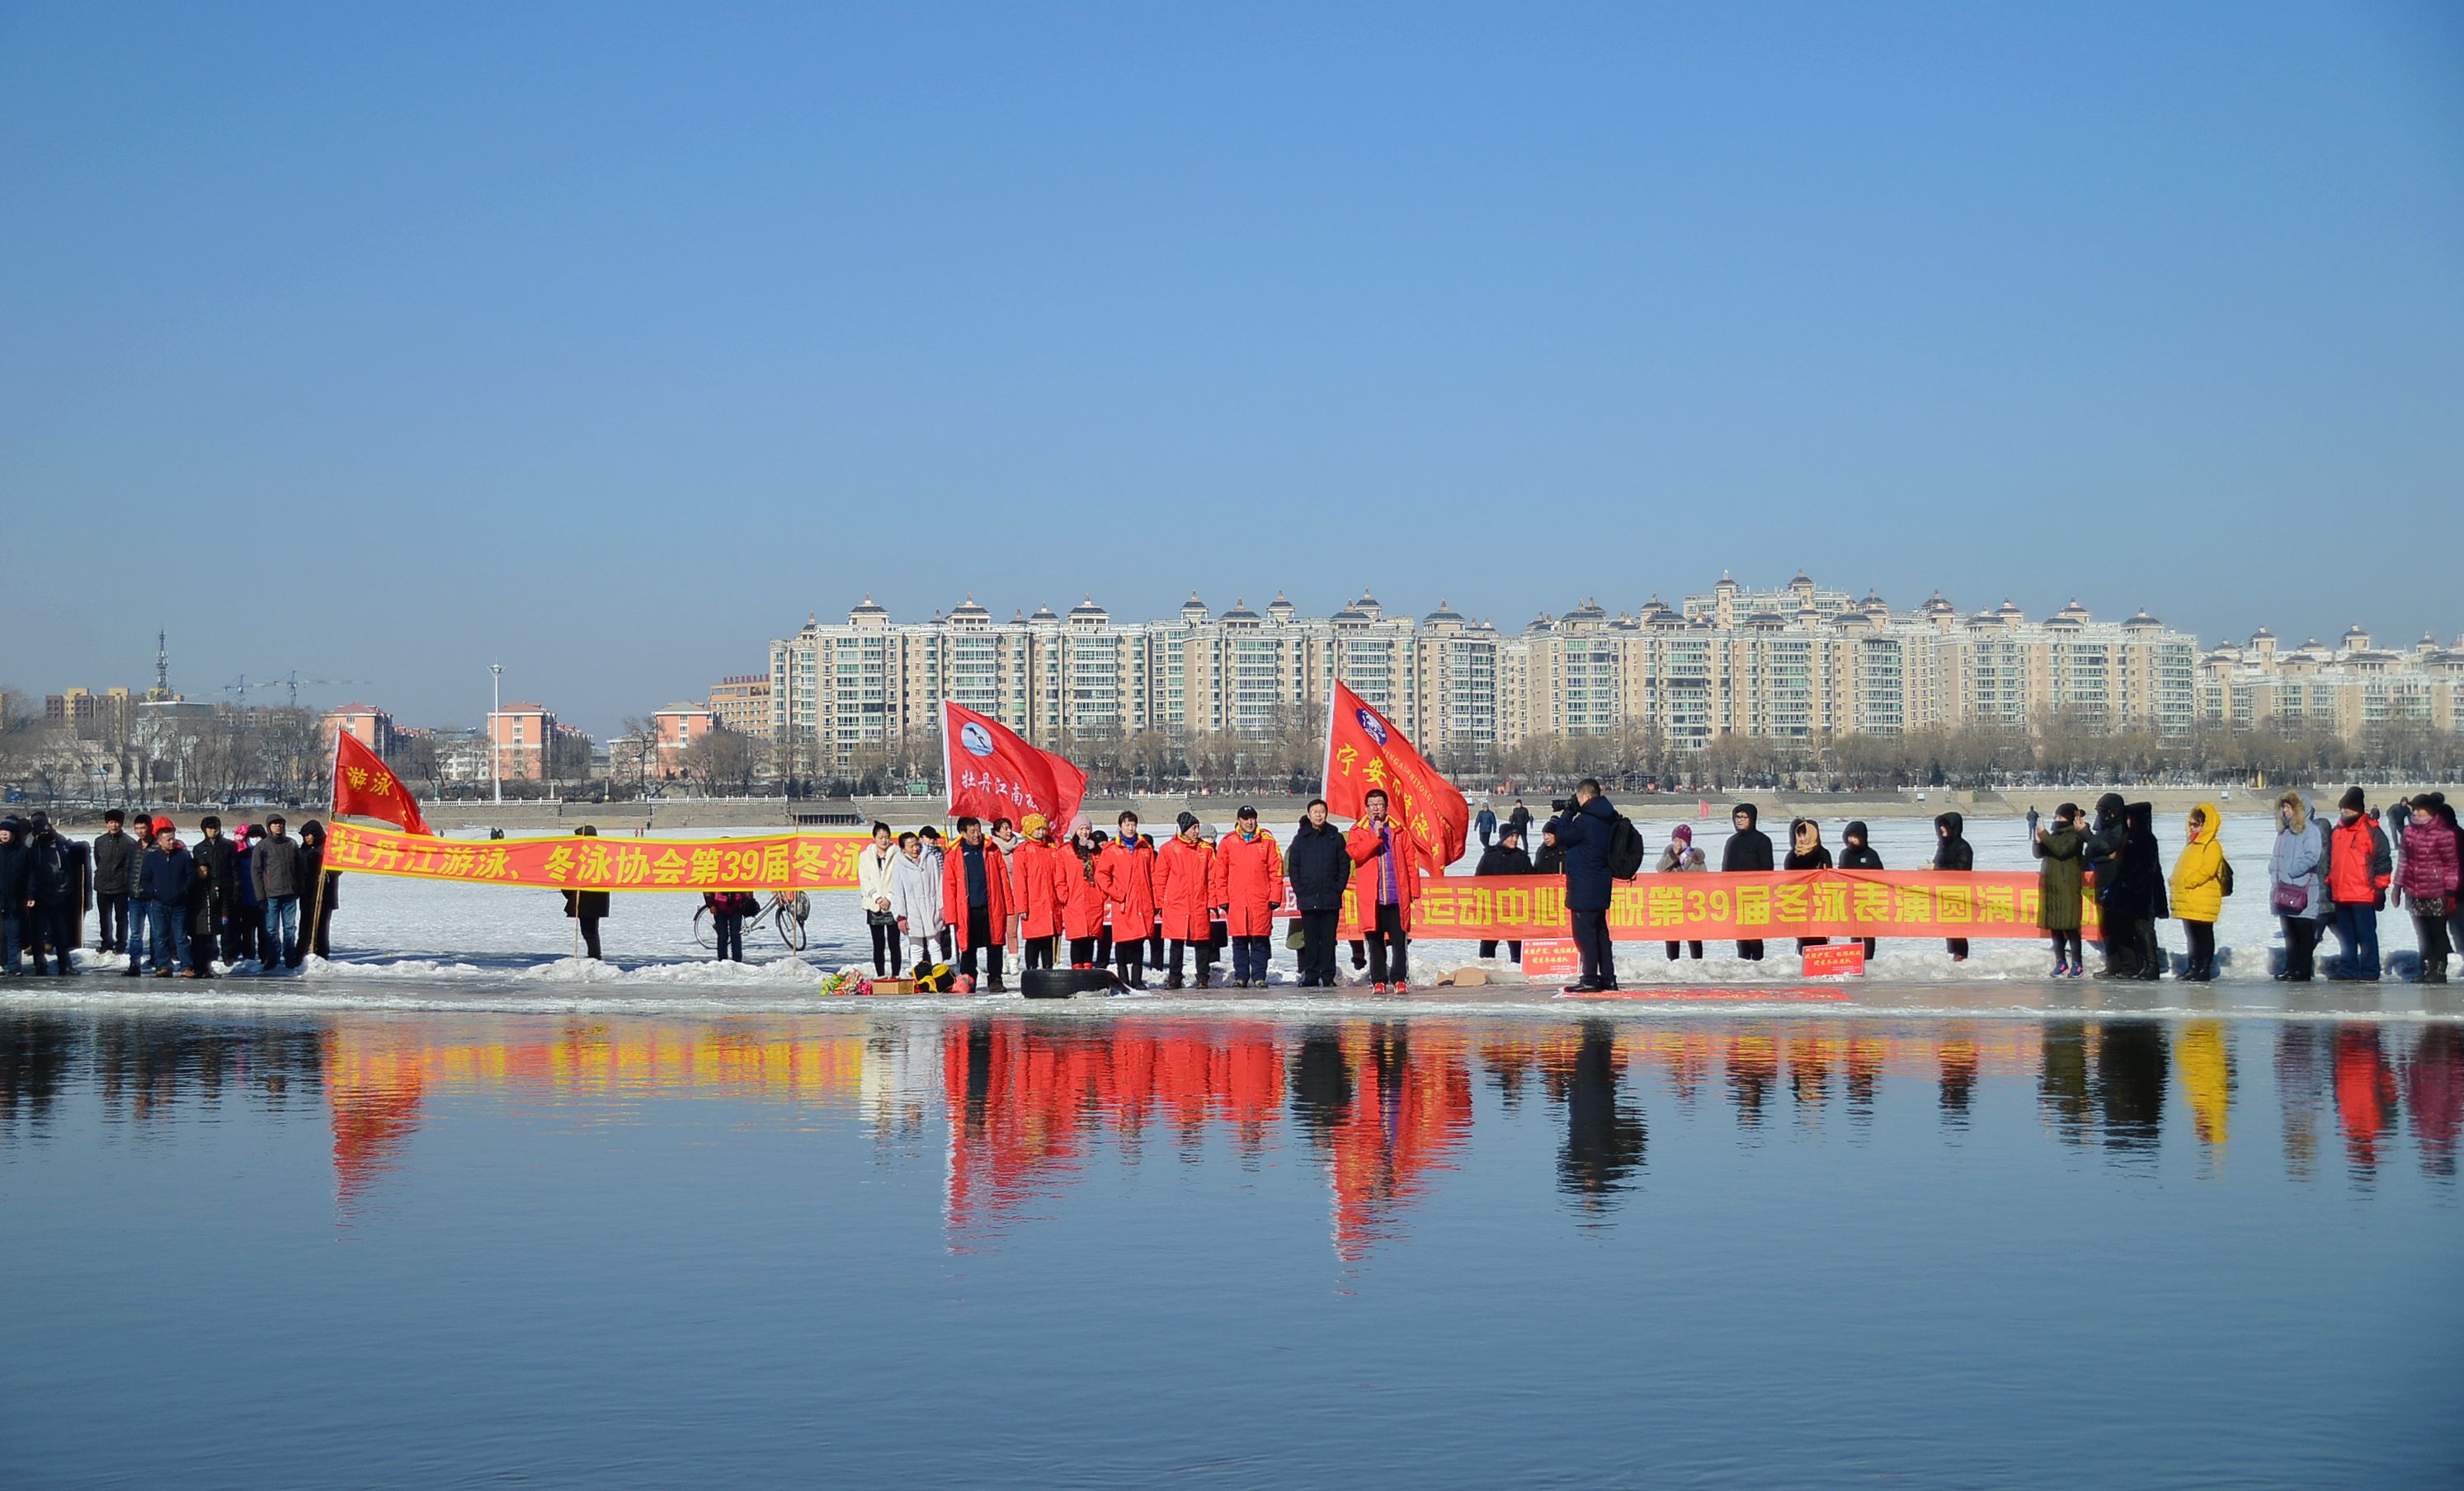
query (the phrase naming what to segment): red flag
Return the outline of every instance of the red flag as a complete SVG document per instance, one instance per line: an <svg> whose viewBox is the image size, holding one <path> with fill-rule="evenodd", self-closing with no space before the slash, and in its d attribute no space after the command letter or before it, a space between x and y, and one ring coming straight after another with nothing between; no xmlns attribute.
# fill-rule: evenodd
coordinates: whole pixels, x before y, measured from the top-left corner
<svg viewBox="0 0 2464 1491"><path fill-rule="evenodd" d="M433 835L434 831L423 821L418 804L397 775L372 751L345 730L338 729L333 785L333 814L371 817L393 822L411 834Z"/></svg>
<svg viewBox="0 0 2464 1491"><path fill-rule="evenodd" d="M1064 757L1036 747L992 717L945 700L943 726L944 761L950 815L978 817L988 823L1000 817L1021 822L1029 812L1044 815L1058 836L1066 834L1085 794L1087 775Z"/></svg>
<svg viewBox="0 0 2464 1491"><path fill-rule="evenodd" d="M1405 826L1433 873L1441 873L1463 854L1471 816L1463 794L1425 762L1406 737L1347 686L1333 683L1324 792L1331 814L1356 818L1365 812L1364 797L1371 788L1382 787L1388 792L1390 818Z"/></svg>

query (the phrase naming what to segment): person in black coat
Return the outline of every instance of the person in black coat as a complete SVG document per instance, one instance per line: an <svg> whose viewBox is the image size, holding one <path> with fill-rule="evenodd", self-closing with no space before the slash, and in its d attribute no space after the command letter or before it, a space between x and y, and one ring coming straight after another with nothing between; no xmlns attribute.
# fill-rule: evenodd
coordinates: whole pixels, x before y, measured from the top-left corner
<svg viewBox="0 0 2464 1491"><path fill-rule="evenodd" d="M1768 872L1774 868L1773 850L1770 838L1758 829L1758 810L1752 803L1739 803L1732 811L1733 833L1725 844L1721 868L1723 872ZM1737 956L1749 960L1761 960L1764 954L1764 943L1758 939L1737 941L1736 946Z"/></svg>
<svg viewBox="0 0 2464 1491"><path fill-rule="evenodd" d="M188 908L190 919L190 968L195 977L212 977L212 965L239 910L238 863L236 845L221 835L219 818L210 814L200 820L200 840L189 849L195 871L195 887Z"/></svg>
<svg viewBox="0 0 2464 1491"><path fill-rule="evenodd" d="M1579 979L1565 988L1568 993L1594 993L1617 988L1607 917L1615 885L1609 856L1617 816L1595 778L1579 782L1568 810L1551 821L1549 826L1563 853L1566 901L1581 963Z"/></svg>
<svg viewBox="0 0 2464 1491"><path fill-rule="evenodd" d="M1936 870L1967 872L1973 869L1973 848L1964 838L1964 821L1961 814L1953 811L1938 815L1935 821L1938 842L1933 866ZM1969 942L1962 937L1947 940L1947 948L1954 961L1964 961L1969 954Z"/></svg>
<svg viewBox="0 0 2464 1491"><path fill-rule="evenodd" d="M2134 970L2130 960L2131 952L2112 919L2108 907L2115 884L2119 851L2124 836L2124 800L2119 793L2108 792L2097 799L2093 825L2082 841L2082 871L2094 881L2092 888L2100 909L2099 943L2101 958L2101 978L2127 977Z"/></svg>
<svg viewBox="0 0 2464 1491"><path fill-rule="evenodd" d="M1311 800L1284 857L1286 873L1297 906L1304 941L1300 953L1301 987L1334 987L1336 983L1335 949L1340 910L1353 866L1343 832L1331 822L1325 800Z"/></svg>
<svg viewBox="0 0 2464 1491"><path fill-rule="evenodd" d="M610 913L610 892L603 890L583 890L567 889L562 892L565 917L579 920L582 940L590 960L602 960L599 924ZM597 837L595 825L585 824L576 828L575 835L581 837Z"/></svg>
<svg viewBox="0 0 2464 1491"><path fill-rule="evenodd" d="M62 976L77 974L70 952L81 942L81 927L87 885L87 862L81 846L60 836L45 813L33 815L27 856L26 898L32 902L23 940L31 951L33 975L44 976L47 952Z"/></svg>
<svg viewBox="0 0 2464 1491"><path fill-rule="evenodd" d="M304 822L299 832L299 882L308 888L311 905L301 941L301 961L307 952L320 958L330 958L329 928L338 902L340 871L324 869L326 830L319 821Z"/></svg>
<svg viewBox="0 0 2464 1491"><path fill-rule="evenodd" d="M1475 869L1476 876L1529 876L1535 873L1531 860L1523 847L1521 830L1509 822L1501 829L1496 843L1485 850ZM1483 959L1495 957L1499 944L1496 939L1480 941L1478 954ZM1522 946L1519 939L1506 939L1510 960L1519 966L1522 960Z"/></svg>
<svg viewBox="0 0 2464 1491"><path fill-rule="evenodd" d="M1878 852L1871 847L1868 826L1863 821L1852 821L1844 827L1842 847L1837 862L1837 867L1843 870L1881 870L1885 867ZM1874 958L1878 951L1878 940L1872 937L1861 938L1868 961Z"/></svg>
<svg viewBox="0 0 2464 1491"><path fill-rule="evenodd" d="M28 884L29 866L24 822L15 817L0 819L0 974L14 976L20 972L21 949L28 939L33 909Z"/></svg>
<svg viewBox="0 0 2464 1491"><path fill-rule="evenodd" d="M2104 910L2115 926L2109 936L2121 943L2119 978L2153 981L2161 978L2167 959L2156 934L2156 923L2168 915L2165 870L2150 802L2133 802L2124 807L2122 838L2112 865L2113 888Z"/></svg>
<svg viewBox="0 0 2464 1491"><path fill-rule="evenodd" d="M1793 871L1833 868L1833 859L1829 849L1821 841L1818 822L1814 820L1799 818L1792 821L1790 831L1792 848L1784 858L1782 868ZM1811 947L1827 944L1828 937L1801 936L1795 940L1800 953Z"/></svg>

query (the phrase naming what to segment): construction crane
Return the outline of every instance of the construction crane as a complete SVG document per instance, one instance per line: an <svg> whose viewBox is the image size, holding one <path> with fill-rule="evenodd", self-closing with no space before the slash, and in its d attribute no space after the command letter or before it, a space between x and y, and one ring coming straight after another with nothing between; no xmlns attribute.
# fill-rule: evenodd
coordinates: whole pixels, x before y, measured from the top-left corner
<svg viewBox="0 0 2464 1491"><path fill-rule="evenodd" d="M363 687L369 681L307 677L294 669L285 674L269 677L260 674L253 683L250 675L242 673L231 683L222 686L218 691L232 696L236 706L245 710L252 689L261 690L278 687L286 688L289 706L295 710L297 706L297 692L300 685L344 687Z"/></svg>

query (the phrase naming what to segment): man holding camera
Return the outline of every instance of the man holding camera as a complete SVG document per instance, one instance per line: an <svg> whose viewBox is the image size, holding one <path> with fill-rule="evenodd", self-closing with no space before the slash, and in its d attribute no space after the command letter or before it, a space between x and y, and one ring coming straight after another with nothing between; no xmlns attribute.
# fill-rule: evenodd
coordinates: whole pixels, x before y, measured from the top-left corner
<svg viewBox="0 0 2464 1491"><path fill-rule="evenodd" d="M1617 988L1607 919L1615 883L1609 857L1617 816L1595 778L1585 778L1577 786L1573 797L1548 825L1563 854L1567 905L1580 962L1579 977L1563 991L1570 994L1597 993Z"/></svg>

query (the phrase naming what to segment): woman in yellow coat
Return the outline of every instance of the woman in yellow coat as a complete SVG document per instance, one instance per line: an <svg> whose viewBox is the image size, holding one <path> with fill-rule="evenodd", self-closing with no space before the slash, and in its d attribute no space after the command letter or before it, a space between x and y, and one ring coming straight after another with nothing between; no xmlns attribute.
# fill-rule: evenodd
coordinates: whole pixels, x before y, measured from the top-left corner
<svg viewBox="0 0 2464 1491"><path fill-rule="evenodd" d="M2202 802L2189 813L2187 823L2188 842L2178 858L2169 882L2174 916L2184 924L2189 946L2188 965L2184 976L2192 981L2211 981L2214 976L2215 950L2214 924L2220 915L2225 889L2226 860L2217 836L2222 816L2214 802Z"/></svg>

